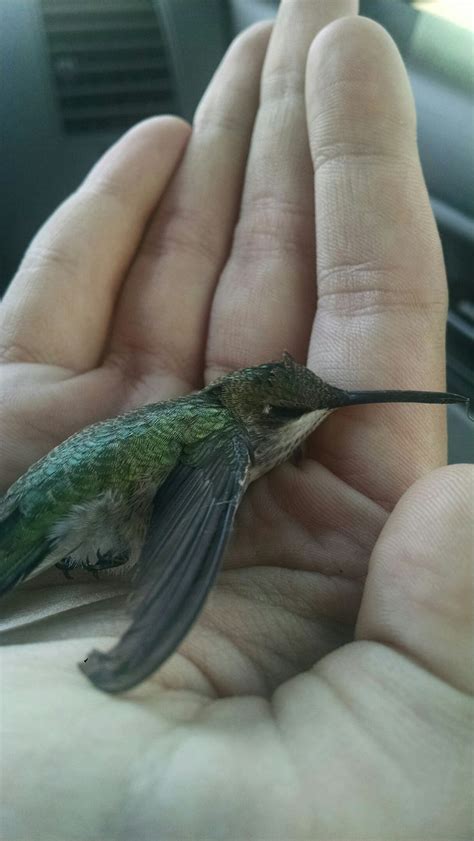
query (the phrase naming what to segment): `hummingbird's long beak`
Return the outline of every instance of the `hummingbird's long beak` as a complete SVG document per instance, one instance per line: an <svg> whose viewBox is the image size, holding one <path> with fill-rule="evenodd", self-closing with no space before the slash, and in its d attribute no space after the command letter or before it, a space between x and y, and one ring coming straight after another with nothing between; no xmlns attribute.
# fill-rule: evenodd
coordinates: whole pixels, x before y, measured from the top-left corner
<svg viewBox="0 0 474 841"><path fill-rule="evenodd" d="M471 402L469 398L465 396L453 393L434 392L426 391L392 390L374 390L372 391L346 391L341 404L342 406L351 405L386 403L423 403L434 404L465 403L469 418L473 419L471 412Z"/></svg>

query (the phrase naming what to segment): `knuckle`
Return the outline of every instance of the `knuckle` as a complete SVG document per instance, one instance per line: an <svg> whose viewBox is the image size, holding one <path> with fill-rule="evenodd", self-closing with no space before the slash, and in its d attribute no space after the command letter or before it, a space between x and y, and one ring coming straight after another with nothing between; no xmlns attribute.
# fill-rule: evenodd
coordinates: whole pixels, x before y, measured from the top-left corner
<svg viewBox="0 0 474 841"><path fill-rule="evenodd" d="M270 69L267 69L263 75L261 84L262 100L264 103L279 102L289 99L291 100L304 98L304 79L301 71L291 66L285 62L280 62Z"/></svg>
<svg viewBox="0 0 474 841"><path fill-rule="evenodd" d="M18 275L23 275L26 280L36 281L40 275L46 272L50 273L53 272L59 276L63 276L65 283L69 282L71 275L76 275L78 266L76 255L69 249L58 244L50 243L46 244L40 240L34 241L26 253L23 263L20 267ZM33 277L28 278L29 274Z"/></svg>
<svg viewBox="0 0 474 841"><path fill-rule="evenodd" d="M158 222L158 235L146 237L142 247L143 254L157 258L178 253L185 254L202 259L214 266L221 258L222 245L217 233L218 226L212 214L206 213L204 209L195 210L178 205L171 205L160 211Z"/></svg>
<svg viewBox="0 0 474 841"><path fill-rule="evenodd" d="M383 265L368 262L356 265L338 265L321 270L318 275L318 309L340 318L372 316L389 312L431 314L440 315L445 318L447 306L447 296L442 288L435 290L428 286L424 288L407 285L399 267Z"/></svg>
<svg viewBox="0 0 474 841"><path fill-rule="evenodd" d="M244 119L240 110L231 107L227 98L222 97L221 101L219 97L212 101L212 104L205 102L197 108L193 123L193 133L195 137L200 136L218 135L225 134L240 136L247 136L248 132L248 127L247 120Z"/></svg>
<svg viewBox="0 0 474 841"><path fill-rule="evenodd" d="M248 258L285 254L303 256L313 247L314 233L314 214L305 210L300 204L266 195L261 195L253 198L237 224L234 239L233 252Z"/></svg>
<svg viewBox="0 0 474 841"><path fill-rule="evenodd" d="M30 348L16 341L8 341L8 338L0 336L0 364L22 363L35 364L46 364L47 360L32 348Z"/></svg>
<svg viewBox="0 0 474 841"><path fill-rule="evenodd" d="M314 160L315 173L319 175L324 168L334 168L355 166L359 168L363 166L378 166L376 165L405 168L413 163L413 156L408 153L404 154L398 145L392 149L374 142L366 141L344 141L335 139L318 145Z"/></svg>

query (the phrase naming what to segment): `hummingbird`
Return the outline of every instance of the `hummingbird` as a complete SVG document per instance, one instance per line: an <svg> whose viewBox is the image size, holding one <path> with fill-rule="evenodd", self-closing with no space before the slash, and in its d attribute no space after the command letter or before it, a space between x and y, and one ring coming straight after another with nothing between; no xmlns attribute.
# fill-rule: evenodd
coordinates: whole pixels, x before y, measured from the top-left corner
<svg viewBox="0 0 474 841"><path fill-rule="evenodd" d="M286 353L281 360L232 372L197 392L171 400L155 403L89 426L65 440L28 469L0 499L0 595L54 564L66 574L78 566L92 573L123 565L134 569L130 602L132 621L122 637L109 652L92 651L79 666L97 688L114 694L136 686L159 668L175 650L194 623L217 576L239 504L250 483L289 458L315 428L336 409L360 404L398 402L470 404L467 397L450 393L415 391L349 391L330 385Z"/></svg>

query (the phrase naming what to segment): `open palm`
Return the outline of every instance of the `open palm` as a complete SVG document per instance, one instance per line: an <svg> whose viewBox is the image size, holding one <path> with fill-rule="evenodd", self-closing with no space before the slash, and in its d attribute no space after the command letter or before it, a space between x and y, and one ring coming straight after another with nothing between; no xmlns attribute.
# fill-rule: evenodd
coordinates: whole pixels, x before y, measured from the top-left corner
<svg viewBox="0 0 474 841"><path fill-rule="evenodd" d="M93 646L108 648L125 621L123 578L63 582L53 569L5 600L5 673L11 676L6 716L12 745L9 766L18 764L26 743L34 755L27 760L39 775L46 755L57 757L46 781L61 799L51 812L34 791L34 772L23 796L34 801L28 816L12 792L10 838L69 838L289 839L432 838L434 803L440 836L468 826L468 816L449 808L462 768L463 734L468 725L462 660L468 641L442 642L443 627L430 636L432 582L442 571L426 569L413 595L406 565L422 541L419 509L444 479L447 497L470 480L464 468L435 474L411 490L389 521L367 567L381 529L404 490L445 459L444 415L438 407L373 406L339 411L317 431L300 463L283 465L251 487L240 510L223 571L198 623L175 656L147 683L120 699L100 695L74 666ZM307 55L312 40L325 23L354 10L349 0L329 4L283 1L272 35L268 24L253 27L232 45L201 103L192 129L174 117L157 118L139 125L112 148L36 237L0 308L0 465L3 490L38 457L76 430L98 419L195 389L225 371L279 358L286 349L334 385L355 388L443 388L446 285L439 244L417 158L413 107L403 66L387 34L371 23L351 17L326 28ZM463 579L446 583L447 603L463 603ZM432 772L440 753L445 763ZM448 726L441 713L449 705Z"/></svg>

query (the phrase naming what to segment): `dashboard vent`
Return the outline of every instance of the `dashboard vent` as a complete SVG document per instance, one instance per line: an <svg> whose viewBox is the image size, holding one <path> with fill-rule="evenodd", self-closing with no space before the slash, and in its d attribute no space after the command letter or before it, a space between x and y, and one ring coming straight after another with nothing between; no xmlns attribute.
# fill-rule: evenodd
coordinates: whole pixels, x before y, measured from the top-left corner
<svg viewBox="0 0 474 841"><path fill-rule="evenodd" d="M46 35L64 129L69 133L118 130L127 128L139 120L160 113L176 112L175 92L167 59L164 40L151 0L45 0L41 0Z"/></svg>

